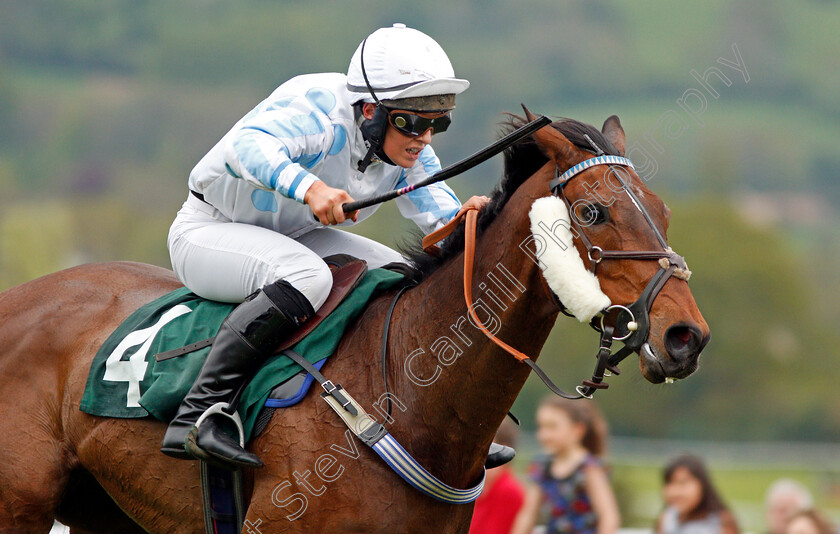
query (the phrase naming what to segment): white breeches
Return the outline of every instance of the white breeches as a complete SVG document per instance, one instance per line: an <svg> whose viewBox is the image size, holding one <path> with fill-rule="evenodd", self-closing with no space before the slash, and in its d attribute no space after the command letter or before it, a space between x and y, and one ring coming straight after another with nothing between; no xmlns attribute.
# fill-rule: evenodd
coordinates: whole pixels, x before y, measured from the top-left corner
<svg viewBox="0 0 840 534"><path fill-rule="evenodd" d="M257 226L232 222L208 204L190 195L169 230L168 246L174 271L181 282L198 296L217 301L239 303L256 290L280 279L285 280L307 297L314 309L318 310L328 296L332 283L330 270L321 258L335 254L348 254L367 261L369 268L376 268L392 262L406 262L405 258L394 250L373 240L334 228L318 228L293 239L277 232Z"/></svg>

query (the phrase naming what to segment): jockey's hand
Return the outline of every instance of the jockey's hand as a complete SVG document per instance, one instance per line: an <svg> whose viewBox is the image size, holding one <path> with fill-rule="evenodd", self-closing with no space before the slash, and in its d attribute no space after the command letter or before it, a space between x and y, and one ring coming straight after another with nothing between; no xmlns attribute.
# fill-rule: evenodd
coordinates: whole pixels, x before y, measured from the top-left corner
<svg viewBox="0 0 840 534"><path fill-rule="evenodd" d="M330 187L320 180L314 182L307 191L304 197L304 201L310 208L312 212L323 225L333 225L341 223L348 219L357 220L358 210L345 214L341 205L355 201L345 190Z"/></svg>
<svg viewBox="0 0 840 534"><path fill-rule="evenodd" d="M490 202L491 198L481 195L483 196L473 196L464 203L456 216L460 215L461 213L470 209L474 208L480 211L483 209L486 204Z"/></svg>

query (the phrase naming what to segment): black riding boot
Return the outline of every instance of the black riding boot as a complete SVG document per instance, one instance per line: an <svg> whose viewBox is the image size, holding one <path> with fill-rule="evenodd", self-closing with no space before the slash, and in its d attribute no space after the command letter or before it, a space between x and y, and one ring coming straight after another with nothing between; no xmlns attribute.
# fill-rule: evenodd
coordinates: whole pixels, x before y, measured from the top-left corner
<svg viewBox="0 0 840 534"><path fill-rule="evenodd" d="M229 403L226 413L233 413L236 409L241 392L266 359L273 354L282 339L298 328L301 323L315 314L308 300L288 283L280 280L257 291L231 312L222 325L196 381L180 406L175 418L171 421L164 437L161 450L167 455L182 459L202 458L240 466L259 467L263 465L259 457L241 448L237 439L230 436L219 427L226 417L216 414L205 419L197 431L193 431L197 419L209 408L219 402Z"/></svg>

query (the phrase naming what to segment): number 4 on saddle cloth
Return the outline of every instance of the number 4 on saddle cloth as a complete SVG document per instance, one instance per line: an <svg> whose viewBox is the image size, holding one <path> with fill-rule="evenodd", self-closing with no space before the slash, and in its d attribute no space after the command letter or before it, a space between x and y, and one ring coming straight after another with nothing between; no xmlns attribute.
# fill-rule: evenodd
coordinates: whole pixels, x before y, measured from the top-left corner
<svg viewBox="0 0 840 534"><path fill-rule="evenodd" d="M184 287L161 297L137 310L112 333L94 357L80 407L82 411L93 415L123 418L138 418L150 415L164 422L170 421L195 380L209 351L208 339L213 337L235 305L202 299ZM333 274L333 288L326 302L304 326L278 347L278 351L291 348L319 369L336 349L346 328L360 315L369 301L377 294L405 283L405 274L386 268L367 270L365 261L344 255L325 258ZM274 389L288 381L298 387L282 400L267 402L270 407L290 406L302 398L312 381L311 375L301 374L301 367L286 356L276 355L270 358L243 392L238 410L242 419L246 442L252 437L258 417ZM176 353L175 357L159 357L165 352Z"/></svg>

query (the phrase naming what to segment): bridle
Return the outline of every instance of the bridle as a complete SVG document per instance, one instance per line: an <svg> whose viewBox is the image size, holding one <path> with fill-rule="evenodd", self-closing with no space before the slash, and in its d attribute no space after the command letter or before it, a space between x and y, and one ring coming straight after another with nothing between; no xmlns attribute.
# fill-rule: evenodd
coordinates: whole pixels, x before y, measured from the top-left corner
<svg viewBox="0 0 840 534"><path fill-rule="evenodd" d="M551 193L562 200L567 208L572 227L586 249L593 275L601 261L623 259L656 260L660 267L635 302L627 305L613 304L602 310L589 323L600 334L600 343L595 369L590 380L584 380L576 388L577 394L569 394L559 389L532 359L499 339L486 328L474 312L472 298L472 276L477 228L477 210L471 209L460 212L447 225L423 238L423 248L430 252L436 243L451 233L462 218L466 219L464 263L464 293L468 311L478 327L495 343L519 360L529 365L551 391L560 396L571 399L590 398L596 390L605 389L609 386L604 380L610 373L619 375L618 364L632 353L640 350L647 342L650 326L649 313L656 298L671 276L687 280L690 273L683 258L671 250L638 197L617 171L612 171L636 208L640 211L657 239L663 250L634 251L604 250L592 243L573 211L573 205L565 194L565 187L582 172L596 165L608 165L635 168L630 160L620 156L607 155L586 136L596 150L595 157L584 160L562 173L556 168L555 177L549 184ZM564 314L571 315L552 291L552 298ZM612 354L611 349L613 341L623 341L624 347ZM604 318L614 318L612 325L605 324Z"/></svg>
<svg viewBox="0 0 840 534"><path fill-rule="evenodd" d="M657 260L660 267L646 286L639 298L633 303L627 306L613 305L603 310L599 316L602 324L604 317L614 311L618 312L615 322L614 340L619 340L634 350L638 350L647 339L649 332L649 313L655 299L670 277L675 276L687 280L690 275L685 260L670 248L645 207L629 185L614 166L634 167L630 160L621 156L599 155L579 163L561 174L558 167L555 172L555 178L548 184L552 194L563 200L568 210L572 226L586 249L590 265L590 271L595 274L600 263L605 260L633 259L640 260ZM577 176L585 170L595 165L611 165L610 171L619 181L633 204L641 213L661 246L661 250L635 251L613 250L605 250L593 244L573 211L573 206L565 193L565 187Z"/></svg>
<svg viewBox="0 0 840 534"><path fill-rule="evenodd" d="M623 177L624 172L617 167L635 168L629 159L619 156L607 155L587 136L588 140L595 150L596 155L579 163L562 173L557 166L555 170L555 178L548 184L552 194L563 201L568 211L572 228L585 247L590 266L590 271L595 274L600 263L605 260L633 259L638 260L657 260L659 267L636 301L628 305L614 304L607 307L594 317L590 323L593 328L601 333L601 342L595 371L591 380L585 380L577 389L579 395L588 397L598 389L605 389L609 386L603 380L606 371L618 374L617 365L630 354L640 350L647 341L650 330L649 314L655 299L671 276L687 280L690 276L685 260L670 248L646 208ZM626 251L622 250L605 250L593 244L575 213L573 205L565 193L566 186L584 171L597 165L610 165L610 171L618 180L631 201L642 215L659 243L661 250ZM625 346L614 354L609 353L612 341L622 341ZM563 314L570 315L563 304L551 293ZM612 327L605 325L603 320L608 317L614 318Z"/></svg>

